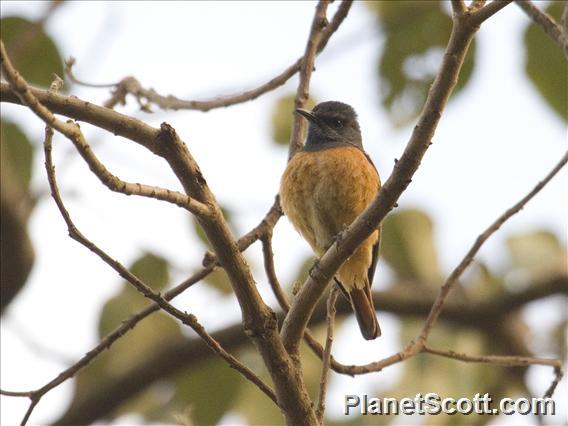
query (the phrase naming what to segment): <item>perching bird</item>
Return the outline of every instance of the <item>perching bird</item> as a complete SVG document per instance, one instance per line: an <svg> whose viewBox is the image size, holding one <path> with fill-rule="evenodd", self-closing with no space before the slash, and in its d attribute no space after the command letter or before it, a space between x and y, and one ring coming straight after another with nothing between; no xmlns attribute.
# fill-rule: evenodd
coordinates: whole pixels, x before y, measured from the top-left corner
<svg viewBox="0 0 568 426"><path fill-rule="evenodd" d="M363 149L360 129L354 109L346 104L334 101L319 103L311 112L303 109L295 110L309 121L308 136L303 149L295 154L289 162L281 180L280 197L282 209L293 225L310 245L317 256L322 256L334 241L335 237L363 211L377 194L380 188L380 180L377 170ZM370 290L379 253L380 231L376 230L368 237L340 268L334 278L350 301L364 339L371 340L381 335Z"/></svg>

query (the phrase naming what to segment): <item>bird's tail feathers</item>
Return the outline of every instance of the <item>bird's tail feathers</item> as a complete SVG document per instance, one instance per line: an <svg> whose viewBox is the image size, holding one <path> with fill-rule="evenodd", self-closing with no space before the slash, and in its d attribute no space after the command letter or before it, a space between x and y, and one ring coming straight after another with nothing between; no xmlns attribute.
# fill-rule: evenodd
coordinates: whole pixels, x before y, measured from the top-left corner
<svg viewBox="0 0 568 426"><path fill-rule="evenodd" d="M363 336L366 340L373 340L381 335L381 330L376 315L372 298L370 291L369 286L364 287L366 288L360 289L354 288L349 290L349 298L360 329Z"/></svg>

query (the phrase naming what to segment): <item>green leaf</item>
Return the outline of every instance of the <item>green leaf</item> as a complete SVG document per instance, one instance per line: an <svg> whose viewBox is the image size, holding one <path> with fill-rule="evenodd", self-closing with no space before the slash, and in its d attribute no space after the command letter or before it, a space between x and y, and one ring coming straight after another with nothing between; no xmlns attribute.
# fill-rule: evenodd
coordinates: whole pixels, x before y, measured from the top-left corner
<svg viewBox="0 0 568 426"><path fill-rule="evenodd" d="M467 285L465 286L468 296L468 300L486 300L490 298L502 296L506 290L505 287L503 277L494 275L486 264L478 260L470 266L467 276Z"/></svg>
<svg viewBox="0 0 568 426"><path fill-rule="evenodd" d="M566 270L566 261L565 254L556 236L551 232L547 230L537 230L512 236L507 239L507 245L511 258L513 267L522 272L526 272L532 278L540 278Z"/></svg>
<svg viewBox="0 0 568 426"><path fill-rule="evenodd" d="M431 85L439 68L451 32L452 24L451 18L444 12L441 1L420 1L399 2L385 1L366 3L378 17L379 29L385 34L385 44L378 61L378 74L380 82L380 98L389 115L394 126L403 126L413 120L421 111ZM469 79L473 70L475 51L475 44L472 43L463 65L455 92L463 88Z"/></svg>
<svg viewBox="0 0 568 426"><path fill-rule="evenodd" d="M562 51L543 31L540 27L533 23L525 30L524 39L526 54L526 60L525 69L526 73L546 103L564 120L568 120L568 63ZM545 11L559 22L565 2L552 1Z"/></svg>
<svg viewBox="0 0 568 426"><path fill-rule="evenodd" d="M229 279L224 269L218 268L212 272L205 278L203 280L206 284L220 291L225 294L229 294L233 292Z"/></svg>
<svg viewBox="0 0 568 426"><path fill-rule="evenodd" d="M0 283L2 295L0 306L2 310L10 303L25 284L34 262L34 252L32 243L29 237L27 227L33 204L29 189L33 158L33 146L17 125L2 118L0 128L0 192L1 196L0 211Z"/></svg>
<svg viewBox="0 0 568 426"><path fill-rule="evenodd" d="M280 410L271 400L259 391L257 387L243 379L238 397L233 405L232 409L236 411L246 419L246 424L253 425L285 425L284 419ZM305 344L300 347L300 358L302 361L303 375L309 395L317 395L321 376L321 362ZM256 366L264 365L258 352L249 349L241 351L238 358L245 361L247 365ZM313 335L320 343L324 341L325 331L325 326L311 329ZM265 369L256 368L261 371L254 372L266 382L270 384L270 378Z"/></svg>
<svg viewBox="0 0 568 426"><path fill-rule="evenodd" d="M77 377L75 391L69 410L81 403L82 399L100 387L126 374L161 347L183 338L179 322L164 312L160 311L154 313L113 344L109 351L104 351L86 368L82 370ZM112 331L130 316L150 303L127 283L123 282L116 294L103 305L99 319L98 332L100 339ZM133 263L129 270L140 279L155 290L163 289L169 281L168 263L162 258L152 254L145 254ZM118 416L126 413L135 412L145 415L165 405L163 400L151 387L120 407L108 417Z"/></svg>
<svg viewBox="0 0 568 426"><path fill-rule="evenodd" d="M2 146L2 167L8 167L13 175L18 181L21 188L28 188L32 173L33 151L33 146L25 134L20 129L17 125L3 118L0 124L0 143Z"/></svg>
<svg viewBox="0 0 568 426"><path fill-rule="evenodd" d="M415 209L399 210L389 215L385 220L382 232L382 254L400 278L418 281L433 285L438 285L441 278L433 237L433 225L431 219L422 211Z"/></svg>
<svg viewBox="0 0 568 426"><path fill-rule="evenodd" d="M216 425L225 413L234 403L241 391L241 387L245 380L234 370L229 367L226 362L216 356L206 361L192 367L177 375L175 396L170 410L178 414L187 411L193 424L198 425ZM264 398L258 390L257 398Z"/></svg>
<svg viewBox="0 0 568 426"><path fill-rule="evenodd" d="M168 284L169 278L169 271L167 262L164 258L151 253L147 253L134 262L130 269L130 271L148 285L154 290L162 290ZM129 285L128 283L129 288L133 288Z"/></svg>
<svg viewBox="0 0 568 426"><path fill-rule="evenodd" d="M45 32L41 24L18 17L7 17L0 20L0 31L1 37L5 44L9 56L14 66L24 77L30 84L48 87L53 80L54 73L64 79L64 74L63 61L56 45L52 40Z"/></svg>
<svg viewBox="0 0 568 426"><path fill-rule="evenodd" d="M103 337L119 325L128 315L137 311L147 305L150 302L142 295L128 282L124 281L121 290L113 297L106 302L102 309L99 324L99 337ZM144 283L149 286L155 291L159 291L165 288L169 281L169 267L167 261L163 258L149 253L142 256L133 263L129 270Z"/></svg>
<svg viewBox="0 0 568 426"><path fill-rule="evenodd" d="M279 145L288 145L290 141L293 118L295 94L290 94L281 97L277 100L272 109L271 124L272 137L274 142ZM308 109L312 109L316 104L315 100L309 98L305 107Z"/></svg>

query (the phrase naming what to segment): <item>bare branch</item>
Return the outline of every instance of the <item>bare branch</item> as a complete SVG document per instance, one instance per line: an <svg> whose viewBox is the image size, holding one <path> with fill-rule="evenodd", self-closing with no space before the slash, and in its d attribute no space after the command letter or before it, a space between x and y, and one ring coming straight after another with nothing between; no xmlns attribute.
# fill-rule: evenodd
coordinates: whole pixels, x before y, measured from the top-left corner
<svg viewBox="0 0 568 426"><path fill-rule="evenodd" d="M561 360L554 359L530 357L516 356L497 356L493 355L477 356L468 355L464 353L459 353L451 350L447 351L432 348L426 345L423 352L471 363L483 363L499 365L507 367L537 365L541 365L553 367L561 367L562 365Z"/></svg>
<svg viewBox="0 0 568 426"><path fill-rule="evenodd" d="M264 266L267 275L269 284L274 294L281 309L286 313L289 309L289 303L276 275L274 263L274 255L272 247L272 232L268 232L261 237Z"/></svg>
<svg viewBox="0 0 568 426"><path fill-rule="evenodd" d="M91 103L73 96L65 96L37 88L27 87L31 94L50 111L56 114L61 114L79 121L86 122L103 129L115 135L129 139L143 146L156 155L159 149L156 141L159 131L140 120ZM11 88L9 84L1 82L0 87L0 97L2 102L7 102L26 105Z"/></svg>
<svg viewBox="0 0 568 426"><path fill-rule="evenodd" d="M98 177L100 181L112 191L122 193L126 195L137 195L169 202L185 209L197 215L205 216L210 214L210 209L202 203L177 191L136 183L131 183L123 181L109 171L98 159L85 139L78 125L70 121L65 123L57 119L49 109L42 105L30 90L26 82L14 69L7 55L3 42L0 40L0 47L2 58L2 66L8 78L21 100L49 126L56 129L67 137L74 145L93 173Z"/></svg>
<svg viewBox="0 0 568 426"><path fill-rule="evenodd" d="M476 11L471 15L471 20L473 24L478 26L512 2L512 0L495 0Z"/></svg>
<svg viewBox="0 0 568 426"><path fill-rule="evenodd" d="M420 334L419 339L425 343L431 330L440 314L446 299L449 293L463 272L473 260L476 254L488 238L495 232L509 219L518 212L561 170L568 160L568 152L566 152L562 158L543 180L538 183L529 193L518 202L506 211L481 234L477 237L476 241L456 268L451 273L442 287L438 296L431 310Z"/></svg>
<svg viewBox="0 0 568 426"><path fill-rule="evenodd" d="M80 420L85 423L94 422L157 380L170 376L215 356L200 338L187 338L164 345L139 363L134 369L100 384L86 393L78 404L69 409L55 424L77 424ZM542 282L533 282L520 292L508 292L466 305L458 301L448 300L440 318L445 324L475 330L490 339L494 336L496 323L503 322L505 318L521 306L514 303L515 307L507 304L507 300L516 298L524 304L543 299L551 295L564 295L568 293L568 276L562 276ZM389 285L390 290L373 293L376 307L381 301L381 312L390 312L403 318L416 319L424 318L428 313L435 299L433 292L417 294L401 290L405 284L394 282ZM239 321L231 325L214 333L213 337L231 352L240 351L251 347ZM357 366L346 365L338 369L334 367L332 358L332 368L338 373L353 376L371 371L369 365ZM326 309L321 302L313 314L312 323L317 324L323 323L326 318ZM338 315L346 316L353 314L350 305L340 298L337 305ZM319 356L321 359L323 350L320 344ZM530 291L539 287L542 291ZM503 311L496 311L495 307L500 307Z"/></svg>
<svg viewBox="0 0 568 426"><path fill-rule="evenodd" d="M68 77L71 82L81 86L92 88L112 88L121 84L121 81L114 83L91 83L81 80L75 76L73 71L73 67L76 63L76 59L72 56L67 60L65 62L65 73Z"/></svg>
<svg viewBox="0 0 568 426"><path fill-rule="evenodd" d="M463 0L451 0L452 9L454 14L460 14L464 13L467 9L465 4Z"/></svg>
<svg viewBox="0 0 568 426"><path fill-rule="evenodd" d="M157 303L160 307L185 324L191 327L207 344L210 348L228 363L230 367L235 369L257 386L270 398L276 402L274 393L261 379L234 357L222 348L220 344L209 335L194 315L182 312L169 303L158 293L154 293L151 288L144 284L121 264L112 258L85 237L75 226L60 196L55 175L55 168L53 164L51 154L52 146L51 141L54 134L49 125L46 129L46 136L44 146L48 179L52 195L69 229L70 236L96 254L130 283L143 295Z"/></svg>
<svg viewBox="0 0 568 426"><path fill-rule="evenodd" d="M66 223L71 237L89 249L115 270L141 293L146 297L157 303L160 307L185 324L193 328L196 333L207 342L210 348L225 360L234 368L255 384L272 399L276 402L276 398L272 390L261 381L255 374L222 348L205 330L199 323L194 315L189 315L177 309L162 297L159 293L155 293L122 265L89 240L77 229L64 205L60 196L55 176L55 170L51 158L51 142L53 135L52 126L72 140L82 140L82 133L77 126L57 120L49 110L39 103L30 92L26 82L15 70L10 62L2 42L0 40L0 46L2 62L2 68L5 72L8 80L23 102L47 123L44 147L48 180L52 195L62 216Z"/></svg>
<svg viewBox="0 0 568 426"><path fill-rule="evenodd" d="M309 87L311 76L315 66L315 58L322 36L323 31L327 25L326 12L328 5L328 0L323 0L318 2L316 9L316 14L313 20L300 71L300 78L294 101L294 109L303 108L306 104L309 97ZM289 149L289 160L293 156L296 151L302 147L306 126L306 120L293 112L293 119Z"/></svg>
<svg viewBox="0 0 568 426"><path fill-rule="evenodd" d="M281 332L285 346L290 353L297 353L299 343L316 303L335 272L345 260L377 227L385 216L393 207L402 193L410 183L413 175L418 168L421 160L429 146L442 112L455 85L466 53L477 28L469 22L468 16L464 15L454 21L452 32L441 67L429 93L423 112L402 156L395 166L392 174L382 187L377 196L362 214L351 224L343 235L341 241L336 241L321 258L297 295L286 318Z"/></svg>
<svg viewBox="0 0 568 426"><path fill-rule="evenodd" d="M0 395L15 397L29 397L33 396L34 391L9 391L0 389Z"/></svg>
<svg viewBox="0 0 568 426"><path fill-rule="evenodd" d="M278 302L280 307L285 314L289 311L290 307L289 303L276 275L274 264L274 257L271 240L272 236L271 230L267 230L267 232L261 237L264 267L272 290ZM304 330L304 340L313 352L323 361L324 359L324 349L320 343L312 336L309 329ZM353 375L351 372L351 367L340 363L330 354L330 358L331 368L335 371L342 374Z"/></svg>
<svg viewBox="0 0 568 426"><path fill-rule="evenodd" d="M557 359L538 358L534 357L510 356L474 356L463 353L458 353L454 351L447 351L439 350L424 346L423 351L424 352L469 363L483 363L508 367L538 365L553 367L555 376L553 381L545 393L544 397L551 397L556 387L564 375L561 360Z"/></svg>
<svg viewBox="0 0 568 426"><path fill-rule="evenodd" d="M38 390L25 392L13 392L5 391L4 394L12 396L26 396L31 397L37 394L44 395L51 390L70 378L74 377L81 369L85 367L102 352L110 348L114 342L136 327L137 324L152 313L157 311L161 308L157 303L153 303L125 320L114 330L103 338L98 345L89 351L80 359L74 364L59 374L53 379ZM274 204L259 224L240 239L238 245L241 251L245 250L262 235L272 229L282 214L277 198ZM183 282L166 292L163 296L165 300L169 301L181 293L194 284L200 281L204 278L218 266L218 263L215 256L211 255L209 264L195 273Z"/></svg>
<svg viewBox="0 0 568 426"><path fill-rule="evenodd" d="M479 9L485 6L487 0L473 0L470 2L469 9L474 11Z"/></svg>
<svg viewBox="0 0 568 426"><path fill-rule="evenodd" d="M336 286L332 286L327 301L327 334L325 348L322 356L323 358L319 397L316 413L320 424L324 425L323 421L325 410L325 402L327 391L328 378L331 361L331 352L334 335L334 325L336 310L336 305L338 294L338 289Z"/></svg>
<svg viewBox="0 0 568 426"><path fill-rule="evenodd" d="M253 100L283 85L301 69L305 57L300 57L280 74L258 87L239 94L224 96L205 101L193 100L183 100L171 95L165 96L158 93L153 89L145 89L138 80L131 76L125 78L115 85L98 85L84 82L80 80L73 74L72 69L74 62L72 58L67 62L66 71L73 82L90 87L105 87L114 86L113 94L109 100L105 103L105 107L112 108L118 104L124 104L126 95L131 94L135 97L143 110L147 110L149 102L164 109L181 110L179 109L199 110L205 112L217 108L226 107ZM347 15L352 4L352 0L343 0L329 25L324 28L317 45L317 54L324 49L333 33L337 30Z"/></svg>
<svg viewBox="0 0 568 426"><path fill-rule="evenodd" d="M542 11L529 0L515 0L515 2L533 21L537 25L562 49L565 55L568 55L568 37L566 33L560 25L556 23L554 19L544 11Z"/></svg>

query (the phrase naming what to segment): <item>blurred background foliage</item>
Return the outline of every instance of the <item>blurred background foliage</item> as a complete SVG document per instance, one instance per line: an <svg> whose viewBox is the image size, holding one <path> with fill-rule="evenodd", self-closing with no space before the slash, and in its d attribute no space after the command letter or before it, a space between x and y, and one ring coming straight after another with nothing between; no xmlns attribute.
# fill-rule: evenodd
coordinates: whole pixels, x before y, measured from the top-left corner
<svg viewBox="0 0 568 426"><path fill-rule="evenodd" d="M387 111L394 127L412 123L419 113L440 62L451 28L451 21L443 1L367 2L368 12L376 16L376 24L386 43L378 58L376 76L379 81L381 106ZM251 424L271 424L281 418L277 408L254 387L216 358L209 358L190 368L179 368L169 377L160 377L105 417L110 420L126 413L139 413L150 423L179 421L203 425L216 423L228 412L234 412ZM25 285L34 261L33 243L28 234L28 220L37 196L29 190L31 174L43 171L31 169L41 144L29 140L24 129L1 117L1 273L2 311ZM453 295L463 303L518 291L522 284L566 271L566 250L552 233L543 228L512 236L507 241L508 263L498 271L478 262ZM494 398L527 393L523 369L501 369L491 366L471 365L425 355L416 357L405 363L402 378L390 389L370 393L377 396L400 397L425 390L445 395L471 395L477 392L490 392ZM426 213L415 208L392 212L384 223L382 255L393 272L393 283L410 292L435 291L444 277L439 265L432 220ZM186 339L177 321L158 311L117 342L77 376L69 413L89 395L132 371L149 356L180 340ZM16 67L32 85L48 87L55 73L63 77L63 60L53 39L43 30L50 13L65 2L53 1L44 18L34 22L15 16L2 18L1 36ZM567 63L560 50L534 25L528 25L522 40L526 54L526 75L555 114L567 119ZM513 354L520 352L514 338L523 327L522 320L517 314L514 329L506 321L490 334L480 329L455 330L457 326L439 325L432 336L432 345L469 353ZM98 337L103 337L129 316L147 305L147 301L125 282L100 310ZM131 265L131 271L158 291L170 286L168 260L146 253ZM285 145L289 142L294 94L285 94L273 105L271 127L274 144ZM305 350L303 359L310 390L314 394L319 383L320 362ZM456 92L465 87L475 69L476 48L473 44L467 57ZM217 270L203 281L226 295L232 292L225 273ZM242 346L239 356L262 376L266 377L259 355L249 347ZM414 336L423 322L401 317L401 345ZM330 420L327 424L391 424L392 418L356 418L343 423ZM561 325L548 338L550 347L565 351L565 336ZM461 424L467 420L459 416L431 417L427 423ZM558 20L562 12L562 2L552 2L546 11ZM314 259L308 258L298 269L298 280L303 280ZM205 248L209 246L199 226L194 222L195 235ZM321 341L325 333L321 326L313 331ZM230 210L224 209L225 215L235 228ZM501 336L500 347L495 347L495 335ZM291 292L291 282L285 290Z"/></svg>

